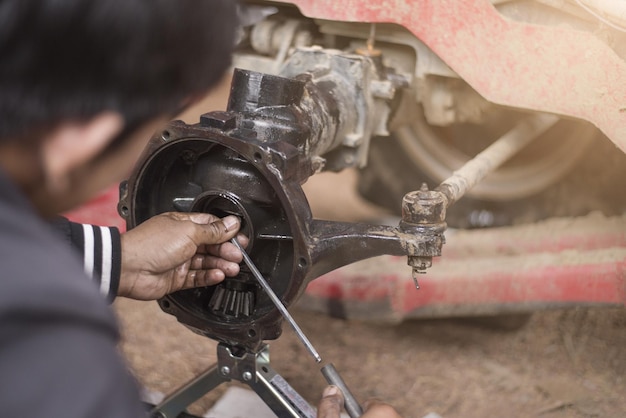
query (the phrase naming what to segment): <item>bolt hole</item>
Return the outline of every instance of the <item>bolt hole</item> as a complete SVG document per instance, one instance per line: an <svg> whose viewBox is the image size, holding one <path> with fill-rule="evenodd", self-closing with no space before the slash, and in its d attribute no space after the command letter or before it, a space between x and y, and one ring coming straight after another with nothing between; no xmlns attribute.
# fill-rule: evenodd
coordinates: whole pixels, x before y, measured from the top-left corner
<svg viewBox="0 0 626 418"><path fill-rule="evenodd" d="M255 162L259 162L261 161L263 157L261 153L259 152L255 152L253 155Z"/></svg>
<svg viewBox="0 0 626 418"><path fill-rule="evenodd" d="M247 333L248 337L252 338L256 336L257 335L255 330L253 329L249 329Z"/></svg>
<svg viewBox="0 0 626 418"><path fill-rule="evenodd" d="M264 373L268 373L269 371L267 367L266 366L262 366L262 370Z"/></svg>
<svg viewBox="0 0 626 418"><path fill-rule="evenodd" d="M167 309L166 310L170 308L171 306L170 302L166 300L162 300L164 301L161 301L161 305L163 309Z"/></svg>
<svg viewBox="0 0 626 418"><path fill-rule="evenodd" d="M122 206L120 210L121 215L124 217L128 217L129 213L129 207L127 206Z"/></svg>
<svg viewBox="0 0 626 418"><path fill-rule="evenodd" d="M300 257L298 261L298 267L302 269L302 268L306 268L308 263L307 264L307 260L303 257Z"/></svg>
<svg viewBox="0 0 626 418"><path fill-rule="evenodd" d="M162 132L162 138L167 141L168 140L169 140L171 135L170 131L166 130Z"/></svg>

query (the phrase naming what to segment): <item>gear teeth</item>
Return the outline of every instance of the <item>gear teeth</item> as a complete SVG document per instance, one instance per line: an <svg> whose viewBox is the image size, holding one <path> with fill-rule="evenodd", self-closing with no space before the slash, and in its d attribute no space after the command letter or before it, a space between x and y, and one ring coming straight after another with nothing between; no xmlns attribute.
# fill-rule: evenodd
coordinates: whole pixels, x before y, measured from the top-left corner
<svg viewBox="0 0 626 418"><path fill-rule="evenodd" d="M216 290L211 300L210 305L213 309L214 306L217 307L221 306L224 299L224 295L226 294L226 290L223 286L219 286Z"/></svg>
<svg viewBox="0 0 626 418"><path fill-rule="evenodd" d="M220 284L216 289L208 305L211 311L222 316L226 316L238 318L251 316L254 306L254 295L252 291L245 290L229 289Z"/></svg>

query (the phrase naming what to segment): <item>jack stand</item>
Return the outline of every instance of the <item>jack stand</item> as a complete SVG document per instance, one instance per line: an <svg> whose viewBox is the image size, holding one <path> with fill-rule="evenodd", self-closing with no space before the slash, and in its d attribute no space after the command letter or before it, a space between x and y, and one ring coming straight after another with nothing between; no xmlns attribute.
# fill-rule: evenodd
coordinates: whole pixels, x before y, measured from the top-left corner
<svg viewBox="0 0 626 418"><path fill-rule="evenodd" d="M269 345L264 344L258 352L244 352L239 356L233 353L234 348L221 342L217 348L217 363L173 393L151 410L151 418L176 418L180 415L190 417L183 412L189 405L222 383L233 379L248 384L279 418L316 418L316 412L288 383L285 379L270 367Z"/></svg>

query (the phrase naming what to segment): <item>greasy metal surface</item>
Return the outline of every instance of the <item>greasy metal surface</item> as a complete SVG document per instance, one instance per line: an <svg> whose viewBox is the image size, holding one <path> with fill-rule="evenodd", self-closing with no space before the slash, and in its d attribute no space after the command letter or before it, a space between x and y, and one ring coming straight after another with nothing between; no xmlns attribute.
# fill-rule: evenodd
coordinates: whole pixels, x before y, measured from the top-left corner
<svg viewBox="0 0 626 418"><path fill-rule="evenodd" d="M127 195L120 202L121 214L126 207L128 229L159 213L169 211L196 211L213 213L222 216L227 213L234 213L242 218L242 231L251 237L248 252L278 294L286 301L291 301L300 291L305 273L295 260L306 259L305 243L300 232L294 233L295 229L302 228L293 215L293 206L280 181L270 169L260 162L280 150L268 147L261 149L250 144L219 135L219 131L199 126L192 127L174 123L167 128L170 140L164 141L160 135L155 136L128 185ZM281 334L280 317L265 293L260 292L250 271L243 265L240 274L216 286L177 292L158 301L161 307L197 332L222 341L254 348L264 339L275 339ZM306 217L306 206L298 210Z"/></svg>
<svg viewBox="0 0 626 418"><path fill-rule="evenodd" d="M319 136L312 141L320 149L325 150L325 170L338 171L347 167L366 165L370 141L373 135L388 135L386 128L390 111L389 101L394 98L397 83L387 78L387 73L379 57L374 57L325 49L318 47L296 49L283 64L279 74L284 77L309 78L311 84L318 87L316 95L324 97L332 97L331 103L326 112L316 117L320 119L319 128L312 131L319 131ZM322 129L327 123L321 116L333 116L336 132L328 132ZM312 122L316 122L315 118L318 112L311 112ZM315 153L314 148L307 152Z"/></svg>
<svg viewBox="0 0 626 418"><path fill-rule="evenodd" d="M339 107L335 101L336 85L315 85L312 78L289 79L247 71L237 70L233 79L228 111L205 113L196 126L174 121L153 137L127 183L122 185L119 211L131 228L159 213L170 211L199 211L217 215L234 214L242 218L242 230L250 239L246 252L282 303L287 307L302 294L308 282L331 270L365 258L386 254L433 257L439 255L443 241L442 228L404 222L398 227L313 220L308 203L300 185L317 170L316 162L341 142L327 137L346 128L342 111L328 112ZM242 266L239 274L215 286L182 291L166 296L159 301L161 308L198 333L228 344L254 350L265 340L277 338L281 332L281 315L266 293L260 290L251 267ZM346 96L337 94L337 100Z"/></svg>
<svg viewBox="0 0 626 418"><path fill-rule="evenodd" d="M362 22L385 22L396 23L407 28L436 53L447 64L485 98L495 103L570 116L590 121L606 134L622 151L626 152L626 63L610 48L593 34L572 29L564 25L544 26L513 21L499 14L489 0L436 1L429 0L280 0L280 2L294 4L308 17L331 20Z"/></svg>
<svg viewBox="0 0 626 418"><path fill-rule="evenodd" d="M430 191L426 184L422 184L420 190L415 191L408 193L403 197L402 206L402 217L403 221L414 224L423 225L430 225L444 223L446 218L446 211L449 201L444 194L438 191Z"/></svg>

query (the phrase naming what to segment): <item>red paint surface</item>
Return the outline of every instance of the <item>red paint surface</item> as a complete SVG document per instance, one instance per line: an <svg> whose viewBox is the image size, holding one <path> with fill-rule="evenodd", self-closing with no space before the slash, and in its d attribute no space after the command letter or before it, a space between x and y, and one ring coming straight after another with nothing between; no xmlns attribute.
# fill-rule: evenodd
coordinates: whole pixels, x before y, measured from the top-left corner
<svg viewBox="0 0 626 418"><path fill-rule="evenodd" d="M389 298L397 282L397 276L392 275L386 276L378 276L374 277L370 275L356 274L349 274L339 270L333 273L330 273L310 283L307 289L307 293L313 296L336 299L349 299L363 301L363 302L381 300Z"/></svg>
<svg viewBox="0 0 626 418"><path fill-rule="evenodd" d="M626 304L626 261L595 262L591 261L587 264L567 265L549 265L526 270L510 270L505 263L500 270L483 273L479 268L473 269L468 259L466 273L447 274L429 273L420 277L420 289L416 291L407 266L405 274L398 273L385 276L352 275L349 269L341 269L330 273L312 282L307 289L307 296L318 299L337 299L364 303L388 300L392 313L398 317L408 316L421 308L448 308L487 305L509 308L519 305L552 307L576 304ZM383 262L393 264L398 262L390 257ZM439 313L444 317L447 309L442 309Z"/></svg>
<svg viewBox="0 0 626 418"><path fill-rule="evenodd" d="M78 208L65 214L71 220L77 222L105 226L116 226L122 231L126 230L125 221L117 214L117 204L119 197L118 187L115 186L108 189L99 195L93 200Z"/></svg>
<svg viewBox="0 0 626 418"><path fill-rule="evenodd" d="M504 269L494 272L484 273L468 269L467 273L454 275L426 274L419 278L420 288L418 292L409 278L411 272L408 267L405 275L400 274L384 276L353 275L348 271L338 270L321 277L310 284L307 290L310 295L364 301L391 298L400 310L406 312L421 306L426 306L435 303L480 303L501 302L556 301L626 303L626 261L618 262L594 263L564 266L549 266L523 271L511 271ZM391 258L385 262L395 263Z"/></svg>
<svg viewBox="0 0 626 418"><path fill-rule="evenodd" d="M507 304L537 302L542 303L558 302L626 304L626 296L624 286L626 282L626 262L616 263L600 263L571 266L553 266L518 272L502 271L485 275L475 274L443 278L439 281L437 277L420 280L421 289L418 296L412 284L405 282L401 285L399 294L392 296L392 304L399 312L408 313L420 307L439 304Z"/></svg>
<svg viewBox="0 0 626 418"><path fill-rule="evenodd" d="M280 1L298 6L307 17L344 21L397 23L410 30L485 98L495 103L571 116L590 121L606 134L622 151L626 152L626 63L612 50L592 34L571 29L565 26L549 27L511 21L500 15L488 0L286 0Z"/></svg>

